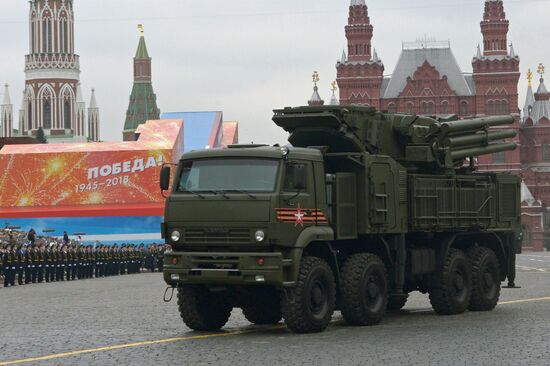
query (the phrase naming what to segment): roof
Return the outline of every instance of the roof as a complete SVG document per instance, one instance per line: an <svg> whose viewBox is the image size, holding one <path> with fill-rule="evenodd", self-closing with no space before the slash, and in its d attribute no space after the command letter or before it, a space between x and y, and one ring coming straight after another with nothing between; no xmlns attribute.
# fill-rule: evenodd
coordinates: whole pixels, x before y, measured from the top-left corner
<svg viewBox="0 0 550 366"><path fill-rule="evenodd" d="M446 76L450 87L455 91L458 96L472 96L473 92L468 83L465 76L461 70L450 48L417 48L413 49L403 49L397 64L383 95L383 99L398 98L400 93L402 92L406 85L408 77L413 77L415 71L427 61L431 66L435 67L442 77Z"/></svg>
<svg viewBox="0 0 550 366"><path fill-rule="evenodd" d="M351 0L350 6L364 6L366 5L365 0Z"/></svg>
<svg viewBox="0 0 550 366"><path fill-rule="evenodd" d="M535 94L535 101L533 105L532 112L530 117L535 125L542 119L545 118L550 120L550 95L548 92L544 83L544 79L540 79L540 84L536 93Z"/></svg>
<svg viewBox="0 0 550 366"><path fill-rule="evenodd" d="M162 113L160 119L178 119L184 121L184 142L183 151L186 152L208 148L212 148L221 146L223 115L222 111L213 111L209 112L178 112Z"/></svg>
<svg viewBox="0 0 550 366"><path fill-rule="evenodd" d="M92 109L96 109L98 108L96 99L95 94L95 89L92 89L91 92L91 99L89 108Z"/></svg>
<svg viewBox="0 0 550 366"><path fill-rule="evenodd" d="M528 118L530 114L530 108L531 110L533 106L535 102L535 101L531 85L529 85L528 88L527 92L526 99L523 110L523 115L524 119Z"/></svg>
<svg viewBox="0 0 550 366"><path fill-rule="evenodd" d="M139 42L137 51L135 57L135 59L149 59L149 57L146 44L144 37L145 36L141 36Z"/></svg>

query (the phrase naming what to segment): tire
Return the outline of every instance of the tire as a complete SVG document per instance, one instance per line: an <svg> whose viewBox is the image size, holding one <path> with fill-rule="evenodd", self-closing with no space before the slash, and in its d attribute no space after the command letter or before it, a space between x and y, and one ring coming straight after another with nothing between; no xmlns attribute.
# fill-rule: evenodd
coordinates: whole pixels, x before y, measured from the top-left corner
<svg viewBox="0 0 550 366"><path fill-rule="evenodd" d="M326 329L332 317L334 311L336 298L336 286L333 272L327 262L317 257L307 256L302 258L296 285L294 288L288 290L281 298L281 306L283 317L288 328L295 333L311 333L320 332Z"/></svg>
<svg viewBox="0 0 550 366"><path fill-rule="evenodd" d="M489 311L495 308L499 300L501 287L499 262L493 250L485 247L477 247L471 249L468 253L472 269L472 295L468 309L472 311Z"/></svg>
<svg viewBox="0 0 550 366"><path fill-rule="evenodd" d="M466 256L463 251L452 248L449 250L442 266L435 274L433 284L429 292L430 301L434 310L441 315L450 315L459 314L465 312L469 305L472 292L472 273L470 264Z"/></svg>
<svg viewBox="0 0 550 366"><path fill-rule="evenodd" d="M386 269L382 260L378 256L371 254L364 253L351 256L345 263L341 272L342 314L344 319L349 325L358 326L374 325L380 323L387 310L388 298L388 282Z"/></svg>
<svg viewBox="0 0 550 366"><path fill-rule="evenodd" d="M243 314L248 321L254 324L263 325L276 324L280 322L282 318L281 305L279 292L274 287L269 289L260 289L256 290L251 293L251 299L242 308Z"/></svg>
<svg viewBox="0 0 550 366"><path fill-rule="evenodd" d="M223 327L229 319L232 307L229 303L219 296L213 294L206 288L202 286L197 286L183 285L178 288L178 306L181 317L186 325L190 328L196 331L208 331L217 330Z"/></svg>
<svg viewBox="0 0 550 366"><path fill-rule="evenodd" d="M407 294L400 297L392 297L390 296L388 300L387 309L389 311L398 311L402 309L405 305L408 299L409 294Z"/></svg>

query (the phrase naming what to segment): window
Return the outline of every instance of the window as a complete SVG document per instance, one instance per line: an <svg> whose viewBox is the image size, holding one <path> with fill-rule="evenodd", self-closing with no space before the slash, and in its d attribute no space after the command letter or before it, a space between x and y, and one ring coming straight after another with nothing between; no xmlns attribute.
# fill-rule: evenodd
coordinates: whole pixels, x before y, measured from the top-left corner
<svg viewBox="0 0 550 366"><path fill-rule="evenodd" d="M460 115L464 116L467 115L468 115L468 103L464 101L462 101L460 105Z"/></svg>
<svg viewBox="0 0 550 366"><path fill-rule="evenodd" d="M32 103L30 100L28 103L28 130L32 130L33 126L33 116Z"/></svg>
<svg viewBox="0 0 550 366"><path fill-rule="evenodd" d="M43 21L43 52L46 53L51 53L52 51L52 41L51 26L51 22L50 18L45 18Z"/></svg>
<svg viewBox="0 0 550 366"><path fill-rule="evenodd" d="M546 162L550 161L550 148L548 143L544 143L541 147L542 151L542 160Z"/></svg>
<svg viewBox="0 0 550 366"><path fill-rule="evenodd" d="M294 163L294 164L290 163L292 164L288 164L286 169L284 181L283 190L286 192L293 192L297 190L295 188L296 184L296 170L299 169L304 169L306 168L304 164L298 164ZM307 190L307 182L305 188L304 186L304 190Z"/></svg>
<svg viewBox="0 0 550 366"><path fill-rule="evenodd" d="M505 152L500 152L493 154L493 163L496 164L504 164L506 161L506 156Z"/></svg>
<svg viewBox="0 0 550 366"><path fill-rule="evenodd" d="M532 237L532 233L531 229L529 225L524 224L523 226L522 224L523 240L522 245L525 246L529 246L531 245Z"/></svg>
<svg viewBox="0 0 550 366"><path fill-rule="evenodd" d="M430 115L434 113L433 109L434 105L434 103L432 102L423 102L422 105L422 113L426 115Z"/></svg>
<svg viewBox="0 0 550 366"><path fill-rule="evenodd" d="M407 105L406 111L408 111L405 113L410 114L414 114L414 104L412 102L408 102Z"/></svg>
<svg viewBox="0 0 550 366"><path fill-rule="evenodd" d="M52 125L52 123L51 104L49 100L45 100L43 106L43 128L46 129L51 129Z"/></svg>
<svg viewBox="0 0 550 366"><path fill-rule="evenodd" d="M388 112L391 113L396 113L396 107L395 103L390 103L388 106Z"/></svg>
<svg viewBox="0 0 550 366"><path fill-rule="evenodd" d="M494 115L495 113L495 104L493 100L489 100L487 104L487 114L490 115Z"/></svg>
<svg viewBox="0 0 550 366"><path fill-rule="evenodd" d="M64 128L67 129L71 129L71 109L70 102L69 100L65 100L64 105Z"/></svg>
<svg viewBox="0 0 550 366"><path fill-rule="evenodd" d="M219 158L212 159L203 159L185 162L182 171L178 188L178 192L214 193L235 191L260 192L273 192L275 188L280 161L273 159Z"/></svg>
<svg viewBox="0 0 550 366"><path fill-rule="evenodd" d="M444 114L449 114L450 112L449 107L449 103L447 101L443 101L441 107L441 113Z"/></svg>

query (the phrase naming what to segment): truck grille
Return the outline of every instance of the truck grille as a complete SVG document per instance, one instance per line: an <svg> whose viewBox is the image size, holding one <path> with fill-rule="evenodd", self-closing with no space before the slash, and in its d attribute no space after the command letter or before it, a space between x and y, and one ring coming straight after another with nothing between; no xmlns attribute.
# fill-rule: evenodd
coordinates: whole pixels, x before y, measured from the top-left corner
<svg viewBox="0 0 550 366"><path fill-rule="evenodd" d="M235 244L251 242L251 234L250 229L246 228L186 228L182 234L183 243L196 244Z"/></svg>

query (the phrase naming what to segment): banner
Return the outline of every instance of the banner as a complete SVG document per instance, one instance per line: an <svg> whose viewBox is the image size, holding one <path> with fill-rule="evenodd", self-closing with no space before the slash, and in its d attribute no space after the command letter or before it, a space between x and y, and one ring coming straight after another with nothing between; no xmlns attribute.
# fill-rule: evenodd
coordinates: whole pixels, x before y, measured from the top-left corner
<svg viewBox="0 0 550 366"><path fill-rule="evenodd" d="M162 204L164 200L159 189L159 175L161 165L166 162L173 163L177 162L183 150L183 122L179 120L164 120L160 121L150 121L140 126L136 132L139 137L137 142L121 142L65 144L15 145L4 147L0 152L0 217L9 217L9 212L16 208L41 209L66 207L70 212L78 206L85 211L87 206L117 206L147 204Z"/></svg>

